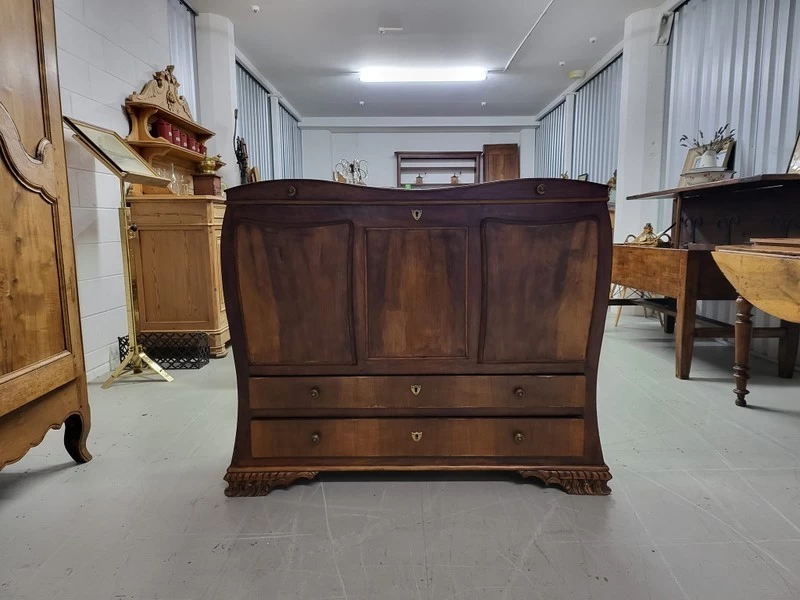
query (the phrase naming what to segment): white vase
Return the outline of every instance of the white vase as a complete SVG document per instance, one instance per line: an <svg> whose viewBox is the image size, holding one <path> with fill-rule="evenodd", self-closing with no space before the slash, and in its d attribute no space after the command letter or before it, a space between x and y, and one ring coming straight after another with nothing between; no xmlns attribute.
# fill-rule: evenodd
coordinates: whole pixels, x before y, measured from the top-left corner
<svg viewBox="0 0 800 600"><path fill-rule="evenodd" d="M712 149L708 149L701 155L700 160L699 167L702 168L717 167L717 152Z"/></svg>

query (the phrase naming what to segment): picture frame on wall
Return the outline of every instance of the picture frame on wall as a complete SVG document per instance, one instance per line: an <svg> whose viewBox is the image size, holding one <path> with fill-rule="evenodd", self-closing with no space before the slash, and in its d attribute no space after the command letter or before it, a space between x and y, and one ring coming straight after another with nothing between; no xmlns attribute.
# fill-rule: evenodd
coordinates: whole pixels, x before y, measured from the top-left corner
<svg viewBox="0 0 800 600"><path fill-rule="evenodd" d="M792 153L789 164L787 172L789 174L800 174L800 132L798 132L797 140Z"/></svg>

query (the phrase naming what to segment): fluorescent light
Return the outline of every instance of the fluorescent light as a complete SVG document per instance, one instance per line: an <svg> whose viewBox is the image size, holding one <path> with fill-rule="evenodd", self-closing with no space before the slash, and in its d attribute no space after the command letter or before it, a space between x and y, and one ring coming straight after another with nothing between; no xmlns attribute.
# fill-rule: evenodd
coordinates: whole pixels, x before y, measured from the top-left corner
<svg viewBox="0 0 800 600"><path fill-rule="evenodd" d="M393 82L459 82L482 81L487 78L487 69L479 67L422 68L384 67L369 67L360 71L359 75L362 82L374 83Z"/></svg>

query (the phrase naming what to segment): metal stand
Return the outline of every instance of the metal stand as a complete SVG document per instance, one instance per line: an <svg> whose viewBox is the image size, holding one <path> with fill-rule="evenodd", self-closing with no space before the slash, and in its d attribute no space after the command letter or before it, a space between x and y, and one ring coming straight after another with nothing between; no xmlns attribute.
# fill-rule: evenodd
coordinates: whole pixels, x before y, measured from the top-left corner
<svg viewBox="0 0 800 600"><path fill-rule="evenodd" d="M123 260L124 280L126 299L129 346L128 353L101 387L106 390L116 381L126 376L133 375L147 375L152 372L158 375L168 382L173 381L172 377L156 362L146 354L138 340L139 329L138 318L138 302L133 280L131 276L131 263L130 240L136 237L138 228L131 223L130 210L127 206L125 195L125 187L124 180L120 178L121 206L119 210L119 221ZM129 374L125 372L128 367L132 368Z"/></svg>

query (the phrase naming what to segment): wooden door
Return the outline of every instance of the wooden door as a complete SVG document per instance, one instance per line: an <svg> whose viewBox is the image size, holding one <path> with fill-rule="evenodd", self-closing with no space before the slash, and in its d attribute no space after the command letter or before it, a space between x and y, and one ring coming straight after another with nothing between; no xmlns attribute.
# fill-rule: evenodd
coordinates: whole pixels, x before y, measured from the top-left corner
<svg viewBox="0 0 800 600"><path fill-rule="evenodd" d="M84 462L90 458L84 443L90 424L80 326L56 56L53 0L18 0L0 3L0 139L0 441L0 468L21 458L30 447L39 443L49 427L56 428L66 421L65 446L76 461Z"/></svg>
<svg viewBox="0 0 800 600"><path fill-rule="evenodd" d="M494 145L484 145L483 160L484 181L488 182L501 180L518 179L520 176L520 161L519 146L516 144L496 144Z"/></svg>

